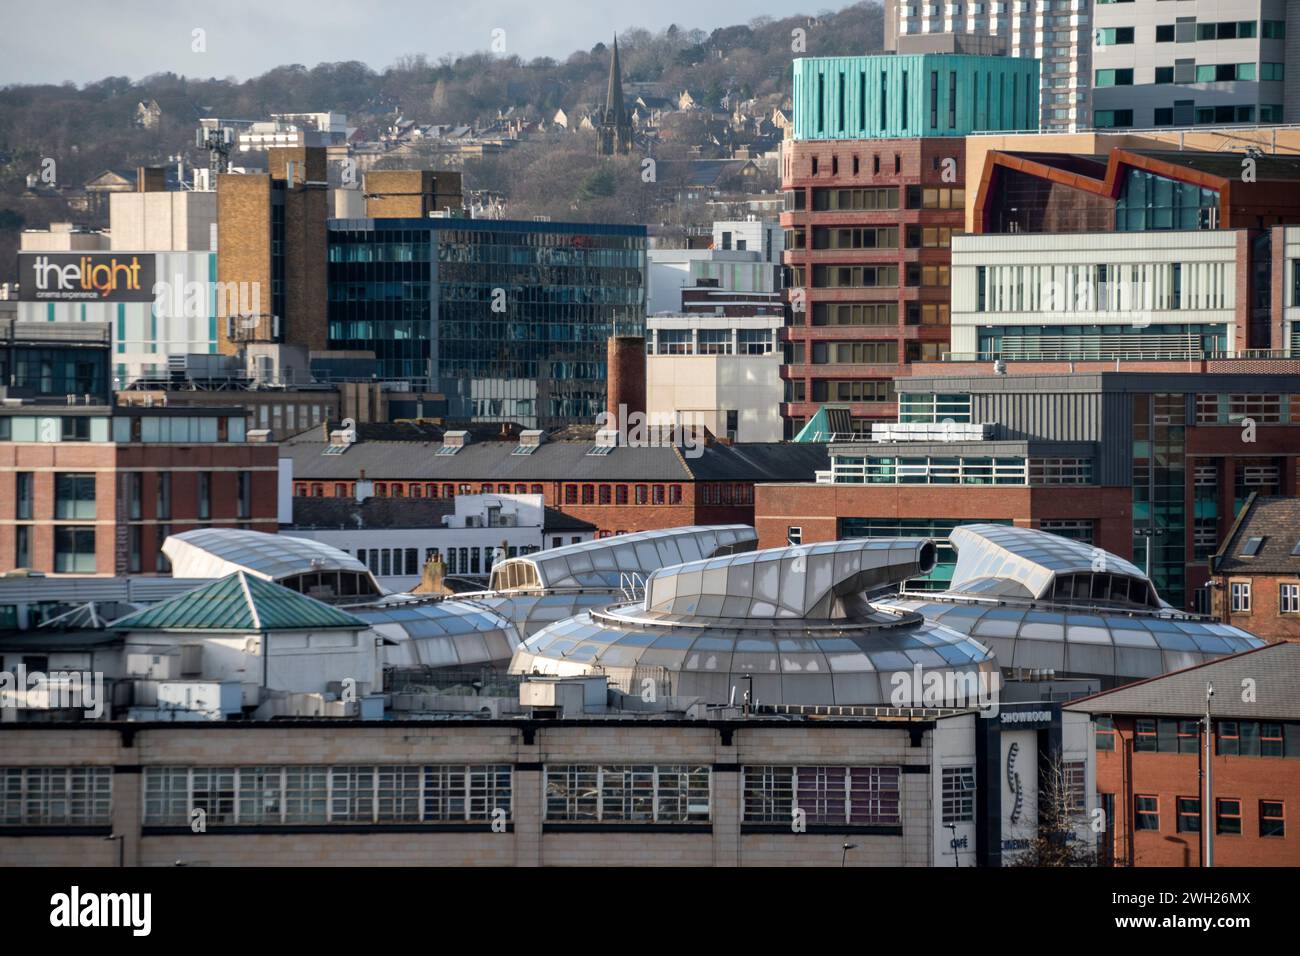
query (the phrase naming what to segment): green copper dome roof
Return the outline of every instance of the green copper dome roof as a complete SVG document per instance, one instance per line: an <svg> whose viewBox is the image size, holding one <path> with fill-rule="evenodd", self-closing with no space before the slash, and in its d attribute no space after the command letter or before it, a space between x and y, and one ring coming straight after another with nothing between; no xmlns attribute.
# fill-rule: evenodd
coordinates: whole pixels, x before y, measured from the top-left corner
<svg viewBox="0 0 1300 956"><path fill-rule="evenodd" d="M240 631L304 630L333 628L366 629L369 625L360 619L314 599L240 571L118 620L112 625L115 630L193 630Z"/></svg>

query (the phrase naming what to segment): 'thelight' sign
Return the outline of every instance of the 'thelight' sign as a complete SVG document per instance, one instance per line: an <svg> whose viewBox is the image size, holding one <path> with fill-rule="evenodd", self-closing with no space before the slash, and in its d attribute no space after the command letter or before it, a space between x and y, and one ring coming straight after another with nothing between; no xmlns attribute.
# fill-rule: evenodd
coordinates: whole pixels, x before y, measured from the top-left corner
<svg viewBox="0 0 1300 956"><path fill-rule="evenodd" d="M72 254L38 253L34 254L20 254L20 299L27 301L68 301L153 302L155 263L153 255L106 253Z"/></svg>

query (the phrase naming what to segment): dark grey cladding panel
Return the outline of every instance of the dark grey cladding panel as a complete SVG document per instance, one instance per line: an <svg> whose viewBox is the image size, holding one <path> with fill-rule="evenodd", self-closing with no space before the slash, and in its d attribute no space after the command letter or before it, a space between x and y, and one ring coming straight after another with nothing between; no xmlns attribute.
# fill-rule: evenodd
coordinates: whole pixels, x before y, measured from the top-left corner
<svg viewBox="0 0 1300 956"><path fill-rule="evenodd" d="M1104 486L1128 486L1132 484L1133 464L1133 432L1132 421L1133 395L1128 392L1104 392L1102 406L1103 416L1098 469L1095 477Z"/></svg>
<svg viewBox="0 0 1300 956"><path fill-rule="evenodd" d="M1034 440L1084 442L1103 440L1103 406L1101 393L1096 391L1057 392L1015 391L975 393L971 395L973 421L998 424L997 437L1004 440Z"/></svg>

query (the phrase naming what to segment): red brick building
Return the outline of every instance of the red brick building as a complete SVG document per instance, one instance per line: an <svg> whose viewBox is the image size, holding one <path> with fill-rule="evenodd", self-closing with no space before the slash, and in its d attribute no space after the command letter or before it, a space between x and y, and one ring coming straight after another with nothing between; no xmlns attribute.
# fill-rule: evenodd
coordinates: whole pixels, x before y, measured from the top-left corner
<svg viewBox="0 0 1300 956"><path fill-rule="evenodd" d="M1300 497L1263 497L1252 495L1238 516L1219 550L1210 560L1212 612L1218 619L1245 629L1269 641L1300 641Z"/></svg>
<svg viewBox="0 0 1300 956"><path fill-rule="evenodd" d="M1097 793L1108 823L1107 847L1114 865L1192 867L1205 865L1205 828L1212 828L1214 866L1300 866L1300 830L1295 817L1300 804L1300 644L1282 643L1248 651L1071 702L1064 709L1091 714L1096 728ZM1215 687L1210 706L1214 740L1211 768L1213 806L1206 813L1204 721L1207 683Z"/></svg>
<svg viewBox="0 0 1300 956"><path fill-rule="evenodd" d="M1147 567L1161 597L1176 607L1210 613L1209 563L1250 494L1284 497L1300 492L1300 377L1278 362L1269 373L1243 361L1233 372L1097 372L1066 374L973 374L899 379L895 423L874 423L871 440L838 441L826 446L831 464L814 483L758 485L754 521L763 548L794 539L805 543L857 536L944 536L956 524L980 521L1034 527L1091 544ZM941 548L940 568L949 563Z"/></svg>
<svg viewBox="0 0 1300 956"><path fill-rule="evenodd" d="M276 532L277 451L273 445L247 442L244 409L140 408L25 404L0 408L0 571L25 568L50 574L91 574L166 573L166 562L159 550L167 535L201 526L229 526Z"/></svg>
<svg viewBox="0 0 1300 956"><path fill-rule="evenodd" d="M781 410L792 438L826 401L848 405L855 426L893 418L893 381L912 361L938 360L949 343L950 236L964 228L964 142L959 138L934 137L866 140L786 141L782 159L786 276L791 322L787 329L786 401Z"/></svg>
<svg viewBox="0 0 1300 956"><path fill-rule="evenodd" d="M1091 540L1097 547L1119 554L1131 550L1131 497L1126 489L1074 489L1063 495L1059 489L1027 487L974 487L957 490L946 487L901 486L884 488L862 485L810 484L773 484L759 486L756 491L755 523L760 548L781 546L792 536L807 544L841 538L841 519L870 517L904 523L911 519L942 518L964 523L1004 521L1009 524L1057 531L1057 522L1087 523L1092 530Z"/></svg>
<svg viewBox="0 0 1300 956"><path fill-rule="evenodd" d="M545 505L596 527L598 536L699 524L753 523L755 488L769 482L809 481L827 465L825 445L737 444L712 443L696 446L602 447L589 440L544 441L531 447L516 440L472 440L456 447L415 426L391 425L374 428L358 426L355 442L345 445L331 444L316 428L289 438L280 445L282 455L292 459L294 496L355 496L358 480L372 481L375 497L449 498L461 494L542 494Z"/></svg>

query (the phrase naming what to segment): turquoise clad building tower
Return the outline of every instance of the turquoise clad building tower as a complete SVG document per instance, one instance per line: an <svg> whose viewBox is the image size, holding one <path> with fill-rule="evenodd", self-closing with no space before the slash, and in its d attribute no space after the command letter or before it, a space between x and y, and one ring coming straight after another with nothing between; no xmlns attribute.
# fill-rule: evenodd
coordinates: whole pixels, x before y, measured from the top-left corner
<svg viewBox="0 0 1300 956"><path fill-rule="evenodd" d="M811 57L795 59L793 77L794 140L826 140L964 136L974 132L1002 131L1036 131L1039 127L1039 60L1026 58L948 54L882 55L848 57Z"/></svg>

